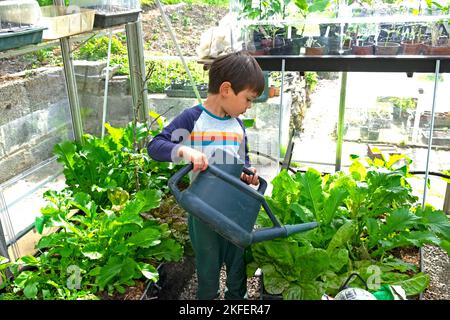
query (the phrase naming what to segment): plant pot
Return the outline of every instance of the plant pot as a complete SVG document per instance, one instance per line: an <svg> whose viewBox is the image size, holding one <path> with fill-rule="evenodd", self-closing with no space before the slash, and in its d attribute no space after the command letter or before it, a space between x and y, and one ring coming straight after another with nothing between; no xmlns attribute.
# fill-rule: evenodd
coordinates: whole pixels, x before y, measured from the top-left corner
<svg viewBox="0 0 450 320"><path fill-rule="evenodd" d="M324 55L324 47L305 47L305 55Z"/></svg>
<svg viewBox="0 0 450 320"><path fill-rule="evenodd" d="M102 12L96 11L94 21L94 28L99 28L104 29L113 26L125 24L130 22L134 22L138 20L139 15L142 10L138 9L132 10L122 11L114 6L110 5L104 10L107 12Z"/></svg>
<svg viewBox="0 0 450 320"><path fill-rule="evenodd" d="M271 98L275 96L275 88L274 86L270 86L268 91L268 95L270 99Z"/></svg>
<svg viewBox="0 0 450 320"><path fill-rule="evenodd" d="M372 44L367 44L365 45L360 45L362 46L354 45L352 47L352 54L357 55L373 55L374 53L374 45Z"/></svg>
<svg viewBox="0 0 450 320"><path fill-rule="evenodd" d="M402 49L402 51L404 55L420 55L422 52L422 48L423 44L421 43L417 43L403 42L401 43Z"/></svg>
<svg viewBox="0 0 450 320"><path fill-rule="evenodd" d="M377 45L375 45L375 55L397 55L399 51L400 48L400 44L399 43L391 42L383 42L385 43L380 43Z"/></svg>
<svg viewBox="0 0 450 320"><path fill-rule="evenodd" d="M449 45L445 46L440 46L424 45L423 53L426 55L450 55L450 47Z"/></svg>

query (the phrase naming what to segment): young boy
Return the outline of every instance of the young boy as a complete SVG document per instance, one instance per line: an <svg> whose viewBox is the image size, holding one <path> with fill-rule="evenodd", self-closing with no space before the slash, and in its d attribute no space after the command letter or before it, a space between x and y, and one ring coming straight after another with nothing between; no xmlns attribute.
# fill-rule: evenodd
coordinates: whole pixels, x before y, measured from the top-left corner
<svg viewBox="0 0 450 320"><path fill-rule="evenodd" d="M232 53L213 60L209 73L208 95L204 103L185 110L178 116L157 136L148 144L148 153L154 160L178 162L182 159L193 163L193 172L205 171L208 166L208 159L212 160L211 155L219 149L233 154L244 162L246 167L250 167L246 135L244 126L238 116L246 112L251 106L252 101L264 91L264 78L260 67L254 58L244 53ZM188 219L190 237L195 254L198 283L197 298L204 300L217 298L219 294L219 280L221 267L225 262L227 275L225 299L245 299L247 290L244 250L229 242L196 218L190 215ZM241 174L241 179L249 184L258 185L258 178L255 168L249 168L256 174L252 175Z"/></svg>

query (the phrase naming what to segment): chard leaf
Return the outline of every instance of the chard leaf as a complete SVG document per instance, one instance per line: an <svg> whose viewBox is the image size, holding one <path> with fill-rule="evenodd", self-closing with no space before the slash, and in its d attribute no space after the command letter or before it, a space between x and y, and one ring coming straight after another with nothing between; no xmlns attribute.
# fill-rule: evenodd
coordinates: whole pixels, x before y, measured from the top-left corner
<svg viewBox="0 0 450 320"><path fill-rule="evenodd" d="M367 171L364 165L360 163L360 162L356 160L357 161L353 161L352 165L349 167L349 171L354 179L358 181L363 181L366 179Z"/></svg>
<svg viewBox="0 0 450 320"><path fill-rule="evenodd" d="M316 281L311 282L302 282L301 285L295 284L291 284L287 290L283 291L283 299L286 300L320 300L320 299L324 292L323 287L323 283Z"/></svg>
<svg viewBox="0 0 450 320"><path fill-rule="evenodd" d="M72 205L86 213L86 216L90 218L96 216L97 205L93 202L88 194L84 193L76 193L74 197L72 202L71 203Z"/></svg>
<svg viewBox="0 0 450 320"><path fill-rule="evenodd" d="M395 259L394 261L386 262L383 263L383 266L389 267L385 270L397 270L401 272L411 271L415 272L417 271L417 267L413 264L412 263L408 263L400 259Z"/></svg>
<svg viewBox="0 0 450 320"><path fill-rule="evenodd" d="M287 207L292 203L297 202L298 198L299 188L298 183L288 174L287 170L282 170L272 181L273 189L271 198L285 208Z"/></svg>
<svg viewBox="0 0 450 320"><path fill-rule="evenodd" d="M322 190L322 182L320 174L317 170L310 168L306 173L296 176L296 180L300 185L300 195L302 203L308 207L312 211L319 223L323 223L325 219L322 214L322 210L324 201L324 196Z"/></svg>
<svg viewBox="0 0 450 320"><path fill-rule="evenodd" d="M330 253L336 248L339 248L343 246L355 236L356 232L355 223L351 220L344 224L338 229L329 243L327 248L327 252Z"/></svg>
<svg viewBox="0 0 450 320"><path fill-rule="evenodd" d="M339 208L343 203L343 200L348 196L348 192L343 188L337 187L339 188L335 188L331 189L330 194L326 199L324 205L324 211L325 223L330 224Z"/></svg>
<svg viewBox="0 0 450 320"><path fill-rule="evenodd" d="M107 264L102 267L101 268L99 273L97 277L97 281L101 291L108 284L109 284L111 280L121 272L123 264L122 257L114 256L116 257L110 257L110 258L107 263Z"/></svg>
<svg viewBox="0 0 450 320"><path fill-rule="evenodd" d="M157 282L159 279L159 274L155 267L152 266L152 265L140 262L138 263L138 267L141 272L144 276L146 278L153 281L153 282Z"/></svg>
<svg viewBox="0 0 450 320"><path fill-rule="evenodd" d="M161 194L162 194L160 190L159 190L148 189L137 192L135 196L136 201L138 201L143 204L140 212L146 212L151 210L151 209L159 207L161 200Z"/></svg>
<svg viewBox="0 0 450 320"><path fill-rule="evenodd" d="M117 146L118 150L122 148L121 140L124 134L124 129L122 128L116 128L112 127L109 123L105 123L105 125L104 125L108 132L111 138Z"/></svg>
<svg viewBox="0 0 450 320"><path fill-rule="evenodd" d="M369 241L368 244L369 248L371 248L375 246L381 238L381 232L380 223L378 219L370 218L365 219Z"/></svg>
<svg viewBox="0 0 450 320"><path fill-rule="evenodd" d="M294 212L296 217L298 217L298 221L282 221L285 223L293 223L310 222L314 221L314 216L312 212L306 207L297 203L293 203L290 207L293 212Z"/></svg>
<svg viewBox="0 0 450 320"><path fill-rule="evenodd" d="M418 274L411 278L406 280L393 283L391 284L401 286L405 291L407 296L414 296L419 294L425 290L428 286L430 280L428 275L424 273L418 273Z"/></svg>
<svg viewBox="0 0 450 320"><path fill-rule="evenodd" d="M282 292L283 300L304 300L304 292L302 288L302 287L296 284L291 284L287 289Z"/></svg>
<svg viewBox="0 0 450 320"><path fill-rule="evenodd" d="M266 264L261 267L263 274L264 289L270 294L280 294L289 287L289 282L277 272L274 266L269 264Z"/></svg>
<svg viewBox="0 0 450 320"><path fill-rule="evenodd" d="M330 257L329 262L330 260L330 267L332 271L338 272L345 266L349 263L349 254L347 249L339 249L337 250L331 251L331 252L327 250L328 253Z"/></svg>
<svg viewBox="0 0 450 320"><path fill-rule="evenodd" d="M438 235L441 235L445 240L450 240L450 220L444 212L440 210L434 210L429 207L424 208L426 209L418 208L415 214L421 218L421 223Z"/></svg>
<svg viewBox="0 0 450 320"><path fill-rule="evenodd" d="M183 255L183 248L180 243L179 243L173 239L162 239L160 244L150 247L144 251L143 250L143 255L148 258L152 257L158 260L171 261L180 261Z"/></svg>
<svg viewBox="0 0 450 320"><path fill-rule="evenodd" d="M396 231L401 231L405 229L415 225L419 219L418 217L413 214L406 208L401 208L396 210L389 214L389 215L386 219L386 224L382 226L382 230L383 234L389 234Z"/></svg>
<svg viewBox="0 0 450 320"><path fill-rule="evenodd" d="M161 235L159 230L155 228L146 228L128 238L127 243L130 246L137 246L141 247L146 248L157 245L161 242L160 237Z"/></svg>
<svg viewBox="0 0 450 320"><path fill-rule="evenodd" d="M27 255L20 258L19 261L25 263L26 265L33 266L37 266L39 265L39 261L36 257L29 255Z"/></svg>
<svg viewBox="0 0 450 320"><path fill-rule="evenodd" d="M28 283L25 287L23 291L26 298L31 299L32 299L36 298L38 290L38 286L37 288L38 283L36 282L31 282L33 283Z"/></svg>
<svg viewBox="0 0 450 320"><path fill-rule="evenodd" d="M300 271L300 278L302 282L306 282L314 280L320 275L328 270L330 266L330 258L328 254L325 250L318 248L312 248L300 247L300 254L296 260L296 266Z"/></svg>
<svg viewBox="0 0 450 320"><path fill-rule="evenodd" d="M58 156L57 162L64 163L68 169L73 170L73 169L75 162L74 158L76 151L76 144L71 141L67 140L55 145L54 148L54 154Z"/></svg>

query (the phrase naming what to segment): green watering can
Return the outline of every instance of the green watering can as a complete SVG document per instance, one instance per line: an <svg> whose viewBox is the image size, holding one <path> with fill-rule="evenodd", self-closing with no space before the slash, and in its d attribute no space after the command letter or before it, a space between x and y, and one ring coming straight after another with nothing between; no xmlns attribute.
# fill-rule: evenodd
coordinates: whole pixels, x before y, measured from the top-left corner
<svg viewBox="0 0 450 320"><path fill-rule="evenodd" d="M267 187L267 182L259 176L259 187L256 191L239 178L242 172L253 176L252 171L244 167L243 163L234 158L231 165L229 160L226 164L210 164L206 170L200 172L188 188L182 191L177 186L180 180L193 169L193 164L185 166L170 178L168 184L179 205L189 213L195 216L229 241L240 247L244 248L253 243L269 240L280 237L286 237L292 234L309 230L318 226L317 222L304 223L293 225L281 225L273 214L264 197L264 193ZM256 219L262 205L273 224L273 227L253 230Z"/></svg>

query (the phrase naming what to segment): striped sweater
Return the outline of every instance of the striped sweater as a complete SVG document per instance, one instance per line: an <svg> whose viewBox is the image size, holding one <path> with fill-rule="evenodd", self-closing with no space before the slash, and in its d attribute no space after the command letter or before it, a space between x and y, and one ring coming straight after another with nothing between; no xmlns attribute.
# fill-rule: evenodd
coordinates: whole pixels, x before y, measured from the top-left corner
<svg viewBox="0 0 450 320"><path fill-rule="evenodd" d="M219 117L211 113L200 104L185 110L172 121L169 125L165 127L161 133L154 137L147 147L149 155L155 160L160 161L168 161L178 163L181 161L176 155L179 146L184 145L203 152L209 159L215 151L217 156L213 159L218 162L217 154L221 154L217 150L222 150L233 155L245 163L245 166L250 166L248 155L247 137L243 123L239 118L227 117ZM227 161L223 159L219 161Z"/></svg>

